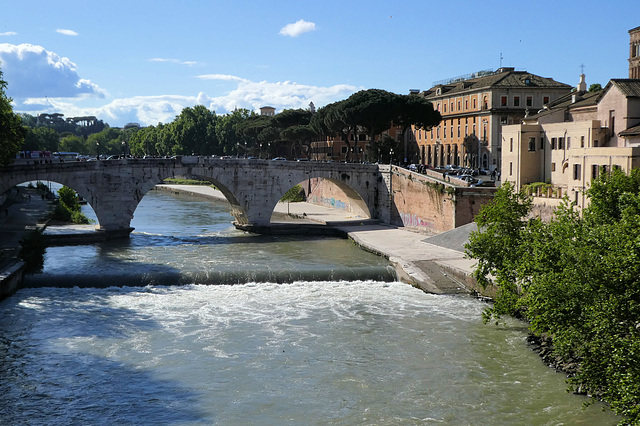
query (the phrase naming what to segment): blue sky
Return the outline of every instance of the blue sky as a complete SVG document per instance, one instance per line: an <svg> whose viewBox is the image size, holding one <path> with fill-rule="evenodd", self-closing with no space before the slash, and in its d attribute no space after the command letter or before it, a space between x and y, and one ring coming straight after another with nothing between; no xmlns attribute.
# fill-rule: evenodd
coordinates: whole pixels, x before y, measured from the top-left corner
<svg viewBox="0 0 640 426"><path fill-rule="evenodd" d="M237 107L255 110L268 104L280 111L287 108L305 108L312 102L318 107L343 99L358 90L374 88L405 94L411 89L429 89L434 81L500 66L510 66L575 86L583 63L588 84L599 83L604 86L610 78L628 78L629 29L640 26L640 6L636 0L511 2L507 1L362 1L358 0L290 1L141 0L79 1L0 0L0 67L8 84L6 94L14 99L14 112L59 112L69 116L94 115L115 127L134 121L146 126L170 122L185 107L201 104L223 115Z"/></svg>

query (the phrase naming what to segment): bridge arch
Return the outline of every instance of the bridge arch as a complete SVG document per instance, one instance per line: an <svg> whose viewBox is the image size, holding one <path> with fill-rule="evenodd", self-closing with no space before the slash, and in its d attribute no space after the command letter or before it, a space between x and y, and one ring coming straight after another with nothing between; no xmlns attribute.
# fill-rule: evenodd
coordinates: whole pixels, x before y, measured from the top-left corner
<svg viewBox="0 0 640 426"><path fill-rule="evenodd" d="M68 163L24 164L0 167L0 194L19 183L38 180L59 182L73 189L89 203L95 212L100 228L111 236L127 235L133 230L130 226L136 207L147 192L166 178L179 176L190 177L211 181L224 195L231 205L231 213L239 224L259 227L269 225L272 213L277 203L285 192L294 185L312 178L322 178L327 179L342 189L352 202L373 218L380 218L389 207L384 205L388 191L378 166L340 163L301 162L237 159L215 159L208 157L180 157L173 159L129 159Z"/></svg>

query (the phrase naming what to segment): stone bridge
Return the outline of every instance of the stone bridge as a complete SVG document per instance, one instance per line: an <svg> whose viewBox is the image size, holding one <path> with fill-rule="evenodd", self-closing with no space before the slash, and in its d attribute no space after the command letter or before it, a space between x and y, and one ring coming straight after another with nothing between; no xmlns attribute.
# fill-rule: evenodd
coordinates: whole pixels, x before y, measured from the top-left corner
<svg viewBox="0 0 640 426"><path fill-rule="evenodd" d="M131 221L138 204L147 192L166 178L183 177L210 181L223 193L231 205L231 213L235 218L237 225L249 230L259 230L269 224L272 213L277 203L290 188L311 178L322 178L327 179L342 189L349 198L350 204L358 207L371 217L389 223L390 199L387 185L388 177L381 173L377 165L338 163L276 161L248 159L218 159L206 157L184 156L173 159L126 159L99 161L34 164L22 164L0 167L0 194L19 184L29 181L52 181L70 187L88 202L96 214L100 228L111 237L128 235L131 231Z"/></svg>

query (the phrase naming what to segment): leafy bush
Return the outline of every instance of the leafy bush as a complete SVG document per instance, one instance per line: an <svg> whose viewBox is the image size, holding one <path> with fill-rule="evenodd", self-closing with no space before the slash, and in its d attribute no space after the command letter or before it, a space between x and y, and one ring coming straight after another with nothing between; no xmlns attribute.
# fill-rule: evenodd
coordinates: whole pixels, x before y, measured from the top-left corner
<svg viewBox="0 0 640 426"><path fill-rule="evenodd" d="M280 201L299 202L305 201L305 195L303 190L300 185L296 185L289 189L284 195Z"/></svg>
<svg viewBox="0 0 640 426"><path fill-rule="evenodd" d="M25 271L29 273L36 273L42 270L44 263L44 256L46 249L45 239L41 230L35 230L24 237L21 241L21 245L19 253L19 257L25 262Z"/></svg>
<svg viewBox="0 0 640 426"><path fill-rule="evenodd" d="M640 261L640 170L633 169L629 177L617 169L594 180L588 192L590 203L581 216L567 200L557 209L555 217L548 223L526 218L531 209L531 198L515 191L507 182L497 191L494 202L482 209L476 220L480 230L472 235L466 247L467 255L479 261L475 274L480 284L486 285L491 282L499 287L495 303L484 312L485 322L504 315L521 316L529 321L533 334L550 336L553 341L554 355L566 363L578 363L578 368L568 382L572 390L585 392L607 401L614 412L625 417L621 424L640 424Z"/></svg>

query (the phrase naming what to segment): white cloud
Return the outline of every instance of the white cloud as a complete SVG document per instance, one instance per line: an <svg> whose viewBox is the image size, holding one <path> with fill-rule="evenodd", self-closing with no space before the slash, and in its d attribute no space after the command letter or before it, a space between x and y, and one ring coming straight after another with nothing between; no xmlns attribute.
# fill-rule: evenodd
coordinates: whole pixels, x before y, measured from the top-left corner
<svg viewBox="0 0 640 426"><path fill-rule="evenodd" d="M315 29L315 23L304 21L302 19L292 24L288 24L281 29L279 33L286 36L295 37L307 32L314 31Z"/></svg>
<svg viewBox="0 0 640 426"><path fill-rule="evenodd" d="M77 71L77 65L65 57L61 57L55 53L46 50L41 46L26 44L14 45L0 42L0 62L4 77L8 84L6 94L19 103L29 98L57 97L55 98L94 96L105 97L105 92L89 80L80 78Z"/></svg>
<svg viewBox="0 0 640 426"><path fill-rule="evenodd" d="M223 74L207 74L203 75L200 75L195 77L204 80L214 80L231 81L235 81L239 82L248 81L248 80L236 76Z"/></svg>
<svg viewBox="0 0 640 426"><path fill-rule="evenodd" d="M17 35L17 33L12 31L7 31L9 32L0 33L0 36L10 36Z"/></svg>
<svg viewBox="0 0 640 426"><path fill-rule="evenodd" d="M115 99L105 105L88 107L81 106L86 100L76 100L52 98L32 98L13 108L17 112L25 112L34 115L44 112L52 113L56 112L63 113L66 117L91 115L95 116L112 126L122 126L129 122L137 122L145 126L171 122L184 108L203 105L221 115L232 111L236 108L244 108L256 111L261 107L267 105L275 107L279 112L285 109L298 108L307 108L312 100L317 107L342 99L363 88L349 85L338 85L327 87L310 86L291 82L255 82L231 75L211 74L207 78L237 82L236 87L223 95L211 97L202 91L195 96L166 95L150 96L138 96L129 98Z"/></svg>
<svg viewBox="0 0 640 426"><path fill-rule="evenodd" d="M56 32L64 35L71 36L77 36L78 34L78 33L72 30L66 29L57 29Z"/></svg>
<svg viewBox="0 0 640 426"><path fill-rule="evenodd" d="M163 62L174 63L184 65L188 65L190 66L195 65L198 63L195 61L184 61L176 59L164 58L151 58L150 61L153 62Z"/></svg>

